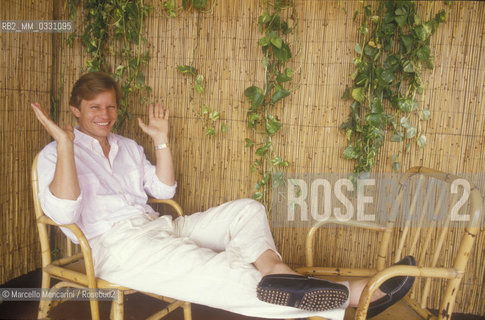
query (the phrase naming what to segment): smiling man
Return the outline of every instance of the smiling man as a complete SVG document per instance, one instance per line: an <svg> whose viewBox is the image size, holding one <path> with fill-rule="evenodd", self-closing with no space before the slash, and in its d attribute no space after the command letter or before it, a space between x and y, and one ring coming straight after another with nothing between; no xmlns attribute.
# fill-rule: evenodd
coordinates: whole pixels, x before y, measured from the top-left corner
<svg viewBox="0 0 485 320"><path fill-rule="evenodd" d="M172 156L169 146L169 111L156 104L148 107L149 124L138 119L139 127L152 138L155 147L156 165L152 165L146 158L142 147L132 140L112 133L111 130L117 119L120 91L115 81L105 73L95 72L83 75L74 85L70 100L70 108L80 125L74 129L69 125L62 129L51 120L39 103L33 103L32 107L38 119L55 140L41 151L38 158L39 198L44 212L58 224L76 223L85 234L92 251L96 276L134 289L219 308L251 316L274 318L297 318L318 315L331 319L342 319L347 306L357 304L367 280L337 283L299 275L282 262L274 243L263 206L252 199L235 200L209 210L174 219L169 215L160 216L147 203L148 195L162 200L174 197L176 186ZM415 279L407 277L396 277L385 282L370 305L369 312L374 315L390 306L407 293ZM76 237L67 230L62 230L76 243ZM415 264L414 259L406 258L402 263Z"/></svg>

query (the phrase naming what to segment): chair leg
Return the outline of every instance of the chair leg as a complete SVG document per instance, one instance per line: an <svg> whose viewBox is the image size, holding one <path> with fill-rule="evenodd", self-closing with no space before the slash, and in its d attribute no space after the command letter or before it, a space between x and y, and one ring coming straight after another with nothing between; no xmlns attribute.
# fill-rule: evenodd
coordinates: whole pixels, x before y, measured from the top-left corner
<svg viewBox="0 0 485 320"><path fill-rule="evenodd" d="M46 319L49 311L50 311L51 305L52 300L42 299L39 301L38 314L38 319ZM41 288L45 289L49 289L50 287L50 282L51 278L49 274L45 272L42 272L42 283Z"/></svg>
<svg viewBox="0 0 485 320"><path fill-rule="evenodd" d="M122 290L118 290L116 299L113 300L112 303L110 315L110 319L113 320L123 320L124 314L124 304L123 306L124 298L124 293Z"/></svg>
<svg viewBox="0 0 485 320"><path fill-rule="evenodd" d="M192 320L191 309L191 304L189 302L185 302L183 306L184 320Z"/></svg>
<svg viewBox="0 0 485 320"><path fill-rule="evenodd" d="M100 318L99 309L99 305L98 300L94 299L92 300L90 300L91 318L91 320L99 320Z"/></svg>

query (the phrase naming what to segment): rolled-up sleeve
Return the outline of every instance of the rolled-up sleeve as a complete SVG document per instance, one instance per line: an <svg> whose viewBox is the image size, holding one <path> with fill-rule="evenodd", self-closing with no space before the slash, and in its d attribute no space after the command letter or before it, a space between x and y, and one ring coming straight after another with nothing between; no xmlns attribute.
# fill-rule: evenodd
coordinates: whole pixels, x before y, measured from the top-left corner
<svg viewBox="0 0 485 320"><path fill-rule="evenodd" d="M57 159L57 155L55 143L51 143L44 148L39 155L37 168L39 180L39 199L44 213L57 223L60 224L70 224L78 221L81 213L82 194L75 200L62 199L58 198L52 194L49 188L54 176Z"/></svg>
<svg viewBox="0 0 485 320"><path fill-rule="evenodd" d="M156 167L147 160L142 148L140 146L140 149L144 175L143 179L145 192L154 198L159 199L169 199L173 198L176 192L177 182L171 186L161 182L156 174Z"/></svg>

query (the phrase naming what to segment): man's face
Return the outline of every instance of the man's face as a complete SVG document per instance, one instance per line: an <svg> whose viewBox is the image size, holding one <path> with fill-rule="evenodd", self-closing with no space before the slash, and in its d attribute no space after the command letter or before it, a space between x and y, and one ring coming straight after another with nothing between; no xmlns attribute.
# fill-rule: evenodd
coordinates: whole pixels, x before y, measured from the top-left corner
<svg viewBox="0 0 485 320"><path fill-rule="evenodd" d="M82 100L79 109L73 106L70 107L74 115L78 118L80 131L100 141L104 140L110 132L117 119L117 108L115 91L113 90L102 92L100 93L91 100Z"/></svg>

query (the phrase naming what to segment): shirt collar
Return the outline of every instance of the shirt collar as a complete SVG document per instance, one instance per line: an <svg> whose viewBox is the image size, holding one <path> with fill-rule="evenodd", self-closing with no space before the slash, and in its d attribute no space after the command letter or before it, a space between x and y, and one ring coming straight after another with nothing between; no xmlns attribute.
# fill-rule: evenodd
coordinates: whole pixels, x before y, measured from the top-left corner
<svg viewBox="0 0 485 320"><path fill-rule="evenodd" d="M79 126L77 126L74 130L75 138L74 142L81 145L89 148L94 151L101 151L102 154L102 152L101 147L98 140L84 133L79 130ZM107 137L109 143L112 149L118 150L118 139L116 135L110 132Z"/></svg>

